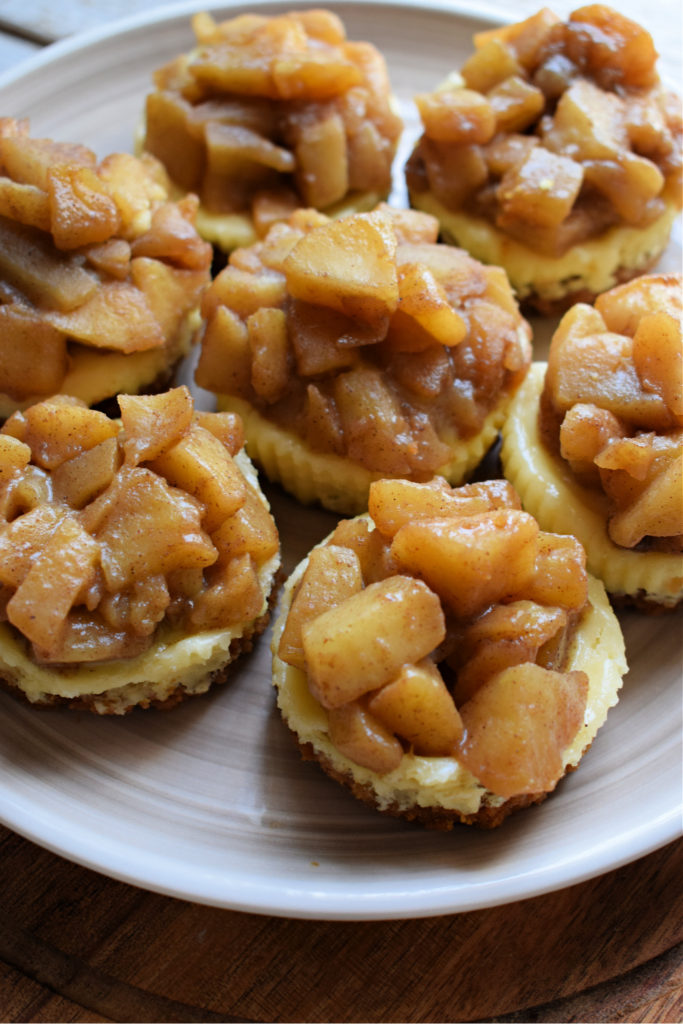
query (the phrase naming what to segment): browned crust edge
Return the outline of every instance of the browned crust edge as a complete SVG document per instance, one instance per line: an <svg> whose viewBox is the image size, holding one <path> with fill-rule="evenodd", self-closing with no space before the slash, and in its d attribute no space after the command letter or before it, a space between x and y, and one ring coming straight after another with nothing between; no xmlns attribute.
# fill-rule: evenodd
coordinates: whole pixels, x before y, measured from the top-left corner
<svg viewBox="0 0 683 1024"><path fill-rule="evenodd" d="M519 795L508 799L498 806L482 805L475 814L465 814L453 809L421 806L402 807L396 802L380 807L371 785L358 783L350 773L339 771L324 754L318 752L310 742L301 742L294 731L290 729L299 749L302 760L316 762L326 774L349 790L356 799L371 806L377 811L388 816L418 823L430 830L451 831L457 824L472 825L484 829L498 828L509 815L530 806L543 802L551 793L545 792ZM567 774L576 768L568 767Z"/></svg>

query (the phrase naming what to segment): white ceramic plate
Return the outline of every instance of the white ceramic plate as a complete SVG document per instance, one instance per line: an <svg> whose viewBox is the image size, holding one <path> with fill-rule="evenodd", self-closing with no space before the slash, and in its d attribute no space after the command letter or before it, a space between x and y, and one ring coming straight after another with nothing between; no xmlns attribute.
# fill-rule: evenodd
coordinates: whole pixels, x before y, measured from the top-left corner
<svg viewBox="0 0 683 1024"><path fill-rule="evenodd" d="M619 703L580 767L545 804L510 819L494 833L463 828L441 835L386 819L363 806L300 757L275 708L270 684L268 634L225 686L167 713L139 712L120 720L59 711L37 712L8 697L0 697L0 818L7 826L66 857L114 877L178 897L233 909L312 918L398 918L470 910L517 900L576 883L648 853L678 836L681 824L680 673L681 616L649 618L630 613L622 617L631 668ZM201 5L169 8L53 47L26 64L20 74L0 78L0 113L31 118L32 133L91 144L100 154L130 148L152 69L192 44L188 16ZM343 16L350 38L371 40L383 49L408 128L404 155L417 128L411 96L432 87L470 53L472 32L488 26L481 13L405 4L350 3L332 6ZM331 515L298 507L278 490L269 490L281 533L287 570L334 524ZM676 242L665 260L678 262L681 244ZM403 200L399 157L395 201Z"/></svg>

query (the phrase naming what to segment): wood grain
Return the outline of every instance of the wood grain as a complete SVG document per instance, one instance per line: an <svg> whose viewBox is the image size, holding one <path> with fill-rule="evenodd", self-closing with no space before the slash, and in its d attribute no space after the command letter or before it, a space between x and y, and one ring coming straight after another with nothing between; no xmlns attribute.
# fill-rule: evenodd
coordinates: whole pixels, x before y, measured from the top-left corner
<svg viewBox="0 0 683 1024"><path fill-rule="evenodd" d="M545 896L492 909L451 916L386 922L333 922L280 919L221 910L145 892L70 863L8 831L0 830L3 875L0 888L0 1016L7 1021L406 1021L679 1021L683 1016L683 893L680 886L683 840L602 877Z"/></svg>

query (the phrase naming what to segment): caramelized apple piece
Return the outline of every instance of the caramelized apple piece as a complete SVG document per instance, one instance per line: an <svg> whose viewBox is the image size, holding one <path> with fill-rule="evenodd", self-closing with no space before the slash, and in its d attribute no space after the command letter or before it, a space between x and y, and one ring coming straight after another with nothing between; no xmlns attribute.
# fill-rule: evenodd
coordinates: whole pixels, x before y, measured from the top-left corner
<svg viewBox="0 0 683 1024"><path fill-rule="evenodd" d="M464 704L486 679L511 666L536 661L539 650L567 627L568 616L563 608L542 605L526 599L495 605L464 628L455 651L448 660L458 673L453 694L458 707Z"/></svg>
<svg viewBox="0 0 683 1024"><path fill-rule="evenodd" d="M331 741L338 751L354 762L380 775L388 774L399 766L403 756L403 748L398 739L367 709L356 700L328 710L328 733Z"/></svg>
<svg viewBox="0 0 683 1024"><path fill-rule="evenodd" d="M294 146L297 188L304 205L323 209L343 199L349 189L349 162L344 121L338 112L333 110L319 119L304 121L301 130L296 133L297 137Z"/></svg>
<svg viewBox="0 0 683 1024"><path fill-rule="evenodd" d="M119 467L121 459L117 437L112 436L62 463L52 471L52 484L55 496L69 505L72 509L80 509L93 499L110 485Z"/></svg>
<svg viewBox="0 0 683 1024"><path fill-rule="evenodd" d="M522 132L534 124L545 108L545 97L542 91L519 74L513 74L501 81L488 91L487 98L495 120L494 132Z"/></svg>
<svg viewBox="0 0 683 1024"><path fill-rule="evenodd" d="M78 256L57 254L49 239L37 230L0 216L0 270L4 277L38 306L45 305L66 312L76 309L94 295L98 285L97 278L82 267Z"/></svg>
<svg viewBox="0 0 683 1024"><path fill-rule="evenodd" d="M646 459L639 477L634 477L632 470L600 468L602 484L609 497L616 501L616 509L609 515L608 532L613 541L623 547L633 547L645 537L676 537L683 534L683 434L679 431L668 435L660 436L650 435L649 441L644 437ZM598 466L604 460L597 458Z"/></svg>
<svg viewBox="0 0 683 1024"><path fill-rule="evenodd" d="M160 325L144 295L132 282L112 280L101 284L95 293L75 309L65 312L45 312L46 321L74 339L97 348L113 349L126 353L142 351L162 345L165 339Z"/></svg>
<svg viewBox="0 0 683 1024"><path fill-rule="evenodd" d="M444 89L428 94L419 94L414 97L427 136L433 140L458 144L485 144L491 140L495 132L496 118L488 98L471 89L463 88Z"/></svg>
<svg viewBox="0 0 683 1024"><path fill-rule="evenodd" d="M368 701L368 710L392 732L410 744L414 752L419 755L440 757L451 755L462 736L463 730L462 722L453 700L437 667L431 659L424 659L416 664L404 665L397 677L371 696Z"/></svg>
<svg viewBox="0 0 683 1024"><path fill-rule="evenodd" d="M581 67L591 72L606 87L624 86L628 88L648 88L656 82L656 62L657 56L653 41L648 31L629 18L608 6L596 3L581 7L570 14L567 29L567 51L570 58Z"/></svg>
<svg viewBox="0 0 683 1024"><path fill-rule="evenodd" d="M376 212L369 214L359 214L337 221L330 221L311 231L298 241L287 257L284 266L288 291L294 298L325 306L372 324L383 321L396 310L399 297L395 262L396 238L389 217Z"/></svg>
<svg viewBox="0 0 683 1024"><path fill-rule="evenodd" d="M467 618L480 612L493 602L503 601L524 590L533 574L537 549L538 525L531 515L512 509L498 509L481 514L449 519L444 518L407 523L398 530L392 542L392 552L399 564L423 578L459 618Z"/></svg>
<svg viewBox="0 0 683 1024"><path fill-rule="evenodd" d="M587 701L588 679L584 672L557 673L532 664L510 667L486 681L459 710L466 731L458 753L458 760L490 791L504 798L552 791L563 774L563 753L582 725Z"/></svg>
<svg viewBox="0 0 683 1024"><path fill-rule="evenodd" d="M657 311L642 317L633 337L633 360L637 375L644 388L659 395L674 415L683 418L683 335L680 318L676 318L666 311Z"/></svg>
<svg viewBox="0 0 683 1024"><path fill-rule="evenodd" d="M202 506L193 498L176 488L172 488L161 478L149 470L139 467L130 468L122 467L111 486L103 495L106 512L93 533L101 548L101 562L108 588L114 591L148 575L167 573L180 567L203 567L213 564L218 554L201 526Z"/></svg>
<svg viewBox="0 0 683 1024"><path fill-rule="evenodd" d="M150 468L164 477L171 484L196 498L203 505L202 525L209 533L220 526L223 521L243 505L246 499L246 486L243 475L229 453L215 436L194 422L175 444L149 463Z"/></svg>
<svg viewBox="0 0 683 1024"><path fill-rule="evenodd" d="M227 306L244 320L262 307L278 307L282 305L286 296L285 281L283 275L276 271L263 269L258 273L253 273L229 263L214 279L210 287L203 295L201 308L203 317L209 320L218 307Z"/></svg>
<svg viewBox="0 0 683 1024"><path fill-rule="evenodd" d="M201 387L221 393L248 397L251 393L251 353L246 326L239 316L225 306L219 306L204 328L201 341L201 350L195 373L195 381Z"/></svg>
<svg viewBox="0 0 683 1024"><path fill-rule="evenodd" d="M89 408L77 400L59 396L30 407L23 413L24 427L22 440L31 447L33 461L43 468L53 469L74 456L116 435L118 431L117 425L103 413Z"/></svg>
<svg viewBox="0 0 683 1024"><path fill-rule="evenodd" d="M467 325L461 314L453 308L445 291L428 267L420 264L403 263L399 270L399 306L393 315L387 336L393 349L400 351L421 351L435 345L454 346L467 336Z"/></svg>
<svg viewBox="0 0 683 1024"><path fill-rule="evenodd" d="M68 368L66 337L60 330L45 322L33 309L17 304L0 305L0 331L4 340L0 352L0 391L14 398L24 398L28 387L35 396L58 393Z"/></svg>
<svg viewBox="0 0 683 1024"><path fill-rule="evenodd" d="M443 478L437 478L429 482L423 483L399 479L383 479L370 484L368 510L379 531L387 538L393 538L400 528L408 523L420 520L474 514L487 511L490 506L485 496L479 493L463 492L462 488L452 489Z"/></svg>
<svg viewBox="0 0 683 1024"><path fill-rule="evenodd" d="M33 185L14 181L10 178L2 176L0 180L0 215L46 232L50 231L50 209L48 195L44 190Z"/></svg>
<svg viewBox="0 0 683 1024"><path fill-rule="evenodd" d="M562 458L566 459L577 478L588 484L600 482L598 467L594 463L595 458L613 440L624 436L625 431L622 423L614 414L591 403L576 403L565 415L560 426L560 451Z"/></svg>
<svg viewBox="0 0 683 1024"><path fill-rule="evenodd" d="M275 403L287 393L290 388L290 365L293 360L289 339L285 313L282 309L262 308L250 315L247 320L248 339L252 354L251 365L251 383L256 394L268 404Z"/></svg>
<svg viewBox="0 0 683 1024"><path fill-rule="evenodd" d="M553 338L549 355L546 384L557 412L565 412L578 402L596 404L635 426L665 430L676 424L671 413L659 395L643 389L632 360L632 338L600 329L600 312L586 313L576 308L566 314ZM597 328L593 334L591 327Z"/></svg>
<svg viewBox="0 0 683 1024"><path fill-rule="evenodd" d="M36 559L47 543L66 513L64 507L55 503L46 503L26 512L0 528L0 583L16 588L20 585Z"/></svg>
<svg viewBox="0 0 683 1024"><path fill-rule="evenodd" d="M118 401L124 433L123 448L127 464L134 465L151 460L163 454L177 443L189 430L193 415L193 400L188 388L183 386L170 389L164 393L150 396L118 395Z"/></svg>
<svg viewBox="0 0 683 1024"><path fill-rule="evenodd" d="M363 581L358 558L353 550L334 544L329 544L323 547L317 547L312 550L301 581L296 590L278 646L278 654L281 659L297 668L304 669L306 664L302 641L302 628L305 623L314 619L323 612L339 604L362 589Z"/></svg>
<svg viewBox="0 0 683 1024"><path fill-rule="evenodd" d="M583 181L583 171L581 165L568 157L557 155L537 146L532 148L524 159L505 173L498 188L497 194L501 205L501 214L498 219L502 227L508 218L518 218L547 226L555 226L564 221L569 214L578 195Z"/></svg>
<svg viewBox="0 0 683 1024"><path fill-rule="evenodd" d="M586 559L584 548L574 537L548 533L540 531L537 538L537 548L533 575L519 595L546 606L557 606L569 610L579 610L583 608L587 599L587 576L585 567Z"/></svg>
<svg viewBox="0 0 683 1024"><path fill-rule="evenodd" d="M116 233L121 222L117 207L92 168L69 164L58 164L51 168L48 177L48 190L51 218L51 231L56 247L61 250L73 250L90 244L103 242Z"/></svg>
<svg viewBox="0 0 683 1024"><path fill-rule="evenodd" d="M72 517L65 517L56 527L7 604L8 620L33 643L47 652L58 641L64 619L80 593L92 581L99 558L99 545Z"/></svg>
<svg viewBox="0 0 683 1024"><path fill-rule="evenodd" d="M211 539L219 554L217 565L221 565L230 560L247 553L251 555L258 567L274 555L279 550L279 535L273 518L260 496L249 482L246 482L246 496L244 504L222 522L220 526L211 532Z"/></svg>
<svg viewBox="0 0 683 1024"><path fill-rule="evenodd" d="M255 619L261 612L263 605L263 593L259 582L257 569L251 555L246 553L217 568L217 578L195 598L193 607L189 615L189 623L198 630L215 629L224 629L230 625Z"/></svg>
<svg viewBox="0 0 683 1024"><path fill-rule="evenodd" d="M494 36L487 38L475 37L476 50L465 62L462 66L460 72L467 86L478 93L487 93L498 84L513 75L518 74L521 69L515 54L502 38Z"/></svg>
<svg viewBox="0 0 683 1024"><path fill-rule="evenodd" d="M424 583L406 576L398 575L371 585L302 625L302 641L311 692L325 708L335 707L355 699L393 679L404 664L418 661L429 654L442 640L445 634L444 618L439 599Z"/></svg>
<svg viewBox="0 0 683 1024"><path fill-rule="evenodd" d="M399 475L408 474L410 470L411 441L406 421L402 415L398 398L385 382L381 372L369 366L362 366L355 370L350 370L335 377L333 392L346 440L348 457L378 472Z"/></svg>
<svg viewBox="0 0 683 1024"><path fill-rule="evenodd" d="M602 317L609 331L634 337L641 319L655 311L667 313L676 319L680 319L683 305L679 277L675 275L647 275L617 286L597 297L594 310Z"/></svg>

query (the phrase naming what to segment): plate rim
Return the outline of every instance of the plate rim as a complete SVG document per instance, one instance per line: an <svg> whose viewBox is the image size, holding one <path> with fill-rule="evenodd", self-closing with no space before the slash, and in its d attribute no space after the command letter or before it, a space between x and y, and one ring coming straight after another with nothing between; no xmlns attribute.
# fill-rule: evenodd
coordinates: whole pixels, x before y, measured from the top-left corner
<svg viewBox="0 0 683 1024"><path fill-rule="evenodd" d="M354 909L348 909L349 893L303 889L297 875L297 884L279 891L279 904L272 904L270 889L250 892L246 898L235 892L217 894L211 891L208 874L192 885L173 883L176 861L170 862L173 869L165 878L153 877L158 862L147 859L143 873L131 864L136 852L124 843L103 850L92 834L80 830L76 835L59 826L57 811L42 812L37 824L31 821L28 808L15 800L3 800L0 789L0 822L30 841L101 875L168 896L230 910L280 917L338 921L385 920L437 916L489 908L528 899L589 880L652 853L683 835L681 803L660 814L655 823L636 823L625 838L602 843L597 858L595 848L586 849L579 858L572 857L574 869L569 879L561 872L565 861L559 858L534 873L536 880L521 892L500 893L501 886L509 885L510 875L450 888L450 898L444 894L405 892L399 906L382 905L388 898L386 893L354 893ZM58 62L101 45L113 44L129 33L147 32L161 23L178 22L208 8L220 16L229 16L229 12L262 7L290 10L298 6L290 0L251 0L208 5L202 0L182 0L104 23L51 44L0 74L0 98L3 90L35 75L39 76ZM335 9L399 8L414 12L498 24L512 20L492 4L443 0L344 0L323 5ZM302 0L298 7L319 7L317 0ZM239 880L245 889L243 875Z"/></svg>

